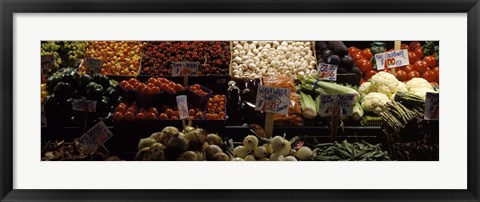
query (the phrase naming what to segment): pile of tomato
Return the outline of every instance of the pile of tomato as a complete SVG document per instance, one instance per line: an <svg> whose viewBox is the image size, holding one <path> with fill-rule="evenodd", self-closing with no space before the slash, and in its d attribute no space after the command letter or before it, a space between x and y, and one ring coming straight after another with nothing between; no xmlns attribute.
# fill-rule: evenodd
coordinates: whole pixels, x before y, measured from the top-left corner
<svg viewBox="0 0 480 202"><path fill-rule="evenodd" d="M423 78L428 81L434 86L438 86L439 82L439 67L436 58L434 54L430 55L424 55L424 49L419 42L412 42L408 44L401 44L401 49L408 49L409 62L410 64L405 66L399 67L395 69L395 75L399 81L405 82L413 78ZM356 66L361 70L362 74L361 83L368 81L368 80L379 71L374 68L372 61L373 55L369 47L362 50L352 46L348 48L348 52L354 61ZM391 69L387 68L381 71L391 72ZM390 48L389 52L394 50Z"/></svg>

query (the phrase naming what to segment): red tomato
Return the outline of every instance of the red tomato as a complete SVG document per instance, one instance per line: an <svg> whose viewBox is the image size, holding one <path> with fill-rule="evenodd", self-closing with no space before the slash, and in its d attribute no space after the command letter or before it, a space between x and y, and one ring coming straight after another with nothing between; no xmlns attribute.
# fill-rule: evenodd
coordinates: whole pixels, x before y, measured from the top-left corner
<svg viewBox="0 0 480 202"><path fill-rule="evenodd" d="M141 93L146 86L145 84L141 83L140 83L136 86L135 90L136 90Z"/></svg>
<svg viewBox="0 0 480 202"><path fill-rule="evenodd" d="M431 70L430 69L426 70L422 75L422 79L423 78L429 82L434 82L435 80L435 73Z"/></svg>
<svg viewBox="0 0 480 202"><path fill-rule="evenodd" d="M415 62L419 60L415 52L410 52L410 51L408 52L409 62L410 64L414 64Z"/></svg>
<svg viewBox="0 0 480 202"><path fill-rule="evenodd" d="M171 120L179 120L178 116L173 116L172 115Z"/></svg>
<svg viewBox="0 0 480 202"><path fill-rule="evenodd" d="M153 107L149 107L151 108L148 108L148 112L155 113L153 114L158 115L158 111L157 108Z"/></svg>
<svg viewBox="0 0 480 202"><path fill-rule="evenodd" d="M162 113L159 115L159 119L164 120L168 119L168 117L166 113Z"/></svg>
<svg viewBox="0 0 480 202"><path fill-rule="evenodd" d="M120 86L125 89L125 87L128 83L129 84L126 80L124 80L120 82Z"/></svg>
<svg viewBox="0 0 480 202"><path fill-rule="evenodd" d="M369 62L371 61L365 60L364 61L360 63L357 65L361 71L362 73L372 70L372 66L373 67L371 63Z"/></svg>
<svg viewBox="0 0 480 202"><path fill-rule="evenodd" d="M420 77L420 75L417 71L413 70L411 71L407 74L407 80L411 80L412 78L416 78Z"/></svg>
<svg viewBox="0 0 480 202"><path fill-rule="evenodd" d="M115 108L115 112L120 112L122 115L127 111L125 106L124 105L120 105Z"/></svg>
<svg viewBox="0 0 480 202"><path fill-rule="evenodd" d="M364 57L365 58L368 60L370 60L372 57L373 56L371 52L370 48L367 48L363 50L362 53L362 54Z"/></svg>
<svg viewBox="0 0 480 202"><path fill-rule="evenodd" d="M134 113L133 113L129 111L127 111L124 116L124 118L128 121L132 122L135 121L135 117Z"/></svg>
<svg viewBox="0 0 480 202"><path fill-rule="evenodd" d="M139 109L139 113L146 113L147 112L145 108L143 108L143 107Z"/></svg>
<svg viewBox="0 0 480 202"><path fill-rule="evenodd" d="M148 83L153 83L157 80L153 77L150 77L147 82Z"/></svg>
<svg viewBox="0 0 480 202"><path fill-rule="evenodd" d="M165 112L168 117L171 117L173 114L173 110L171 109L167 109Z"/></svg>
<svg viewBox="0 0 480 202"><path fill-rule="evenodd" d="M152 94L159 94L161 91L159 87L156 86L152 87L151 91L152 89Z"/></svg>
<svg viewBox="0 0 480 202"><path fill-rule="evenodd" d="M139 120L145 120L146 118L146 117L145 113L141 112L137 114L136 118Z"/></svg>
<svg viewBox="0 0 480 202"><path fill-rule="evenodd" d="M124 89L128 92L128 91L132 91L134 88L132 85L128 84L127 84Z"/></svg>
<svg viewBox="0 0 480 202"><path fill-rule="evenodd" d="M432 70L435 74L435 79L436 77L435 81L438 82L439 82L439 67L438 66L432 69Z"/></svg>
<svg viewBox="0 0 480 202"><path fill-rule="evenodd" d="M409 50L409 48L408 44L406 44L402 43L401 45L401 49L405 49Z"/></svg>
<svg viewBox="0 0 480 202"><path fill-rule="evenodd" d="M412 65L407 65L403 67L403 69L407 74L411 71L414 70L414 66Z"/></svg>
<svg viewBox="0 0 480 202"><path fill-rule="evenodd" d="M433 86L438 86L440 85L436 82L431 82L429 83Z"/></svg>
<svg viewBox="0 0 480 202"><path fill-rule="evenodd" d="M377 71L375 70L370 70L364 73L364 79L368 81L370 78L376 74L377 74Z"/></svg>
<svg viewBox="0 0 480 202"><path fill-rule="evenodd" d="M423 59L423 61L425 61L428 67L433 68L436 66L436 61L435 57L431 56L425 56Z"/></svg>
<svg viewBox="0 0 480 202"><path fill-rule="evenodd" d="M426 70L427 72L428 67L426 62L422 60L418 60L418 61L414 63L414 69L421 74L423 74Z"/></svg>
<svg viewBox="0 0 480 202"><path fill-rule="evenodd" d="M157 117L154 113L150 112L149 112L147 113L146 114L146 119L149 120L156 120L157 118Z"/></svg>
<svg viewBox="0 0 480 202"><path fill-rule="evenodd" d="M351 56L354 61L357 61L361 59L364 59L364 57L362 53L360 52L358 52L351 55Z"/></svg>
<svg viewBox="0 0 480 202"><path fill-rule="evenodd" d="M404 70L398 69L400 70L396 70L395 75L398 80L404 82L402 81L406 81L407 77L407 74Z"/></svg>
<svg viewBox="0 0 480 202"><path fill-rule="evenodd" d="M421 47L421 44L418 42L411 42L409 45L409 50L412 51L416 51L414 50L418 47Z"/></svg>
<svg viewBox="0 0 480 202"><path fill-rule="evenodd" d="M193 109L189 109L189 116L195 116L195 110Z"/></svg>
<svg viewBox="0 0 480 202"><path fill-rule="evenodd" d="M422 59L424 56L423 51L425 50L421 47L417 47L414 52L416 53L418 59Z"/></svg>
<svg viewBox="0 0 480 202"><path fill-rule="evenodd" d="M123 120L124 116L123 113L119 112L115 112L113 118L114 121L119 121Z"/></svg>
<svg viewBox="0 0 480 202"><path fill-rule="evenodd" d="M352 46L348 48L348 51L349 55L353 55L355 53L360 52L360 49L357 48L353 46Z"/></svg>

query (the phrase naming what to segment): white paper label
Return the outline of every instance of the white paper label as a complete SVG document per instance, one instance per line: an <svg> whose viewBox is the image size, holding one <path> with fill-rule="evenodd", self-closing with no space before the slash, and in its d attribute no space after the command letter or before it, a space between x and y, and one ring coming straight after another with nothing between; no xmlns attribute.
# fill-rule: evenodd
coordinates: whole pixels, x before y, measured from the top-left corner
<svg viewBox="0 0 480 202"><path fill-rule="evenodd" d="M198 62L174 62L172 65L172 76L196 76L198 71Z"/></svg>
<svg viewBox="0 0 480 202"><path fill-rule="evenodd" d="M72 103L72 110L78 111L95 112L96 110L96 101L88 100L78 99L74 99Z"/></svg>
<svg viewBox="0 0 480 202"><path fill-rule="evenodd" d="M425 106L425 110L424 119L427 120L438 120L439 118L439 93L428 92L426 93Z"/></svg>
<svg viewBox="0 0 480 202"><path fill-rule="evenodd" d="M386 68L393 68L407 65L409 64L408 51L407 49L403 49L401 50L395 51L376 54L375 53L375 58L377 70L382 70Z"/></svg>
<svg viewBox="0 0 480 202"><path fill-rule="evenodd" d="M102 60L100 59L88 58L87 57L85 61L86 63L86 70L87 74L91 74L100 73L102 66Z"/></svg>
<svg viewBox="0 0 480 202"><path fill-rule="evenodd" d="M255 107L256 111L261 111L274 113L278 113L288 115L288 108L290 104L290 91L288 88L284 88L268 87L260 85L258 88Z"/></svg>
<svg viewBox="0 0 480 202"><path fill-rule="evenodd" d="M336 65L321 63L318 68L318 73L319 75L318 80L322 80L335 81L337 80L337 72L338 66Z"/></svg>
<svg viewBox="0 0 480 202"><path fill-rule="evenodd" d="M187 96L185 95L180 95L176 97L176 100L179 114L179 118L182 119L187 119L189 116L189 111L187 101Z"/></svg>
<svg viewBox="0 0 480 202"><path fill-rule="evenodd" d="M100 146L113 136L113 134L108 128L103 121L101 121L98 123L90 129L82 136L78 139L78 142L81 148L83 149L84 153L92 153L96 151Z"/></svg>
<svg viewBox="0 0 480 202"><path fill-rule="evenodd" d="M321 94L320 97L319 110L319 114L322 116L329 116L334 115L336 110L339 110L339 114L342 116L347 116L352 115L353 109L353 107L355 103L355 95L353 94Z"/></svg>

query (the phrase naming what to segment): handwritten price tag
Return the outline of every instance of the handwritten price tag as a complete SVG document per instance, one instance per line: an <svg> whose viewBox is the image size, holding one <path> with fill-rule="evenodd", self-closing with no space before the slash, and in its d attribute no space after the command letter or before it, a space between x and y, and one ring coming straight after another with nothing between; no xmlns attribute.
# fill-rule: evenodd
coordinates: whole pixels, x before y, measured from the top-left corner
<svg viewBox="0 0 480 202"><path fill-rule="evenodd" d="M41 57L41 68L42 70L46 70L54 68L54 61L55 63L53 55L44 55L42 56Z"/></svg>
<svg viewBox="0 0 480 202"><path fill-rule="evenodd" d="M96 151L100 146L113 136L113 134L108 128L103 121L101 121L98 123L89 130L82 136L78 139L78 141L80 148L84 150L82 151L85 153L92 153Z"/></svg>
<svg viewBox="0 0 480 202"><path fill-rule="evenodd" d="M320 116L329 116L333 115L337 113L343 116L345 116L352 115L353 109L353 107L355 103L355 95L353 94L329 94L327 95L320 95L319 112ZM339 112L336 111L339 110Z"/></svg>
<svg viewBox="0 0 480 202"><path fill-rule="evenodd" d="M318 71L319 75L318 80L325 80L332 81L336 81L337 77L337 72L338 66L324 63L320 63L322 64L319 64Z"/></svg>
<svg viewBox="0 0 480 202"><path fill-rule="evenodd" d="M258 111L270 112L273 113L288 114L288 107L290 104L290 90L286 88L279 88L273 87L259 86L255 104L255 109Z"/></svg>
<svg viewBox="0 0 480 202"><path fill-rule="evenodd" d="M180 119L187 119L189 117L189 113L187 101L187 96L185 95L180 95L176 97L177 107L178 107L179 115Z"/></svg>
<svg viewBox="0 0 480 202"><path fill-rule="evenodd" d="M408 65L409 63L408 55L408 51L407 49L403 49L401 50L395 51L376 54L375 55L376 64L377 70L382 70L386 68L393 68Z"/></svg>
<svg viewBox="0 0 480 202"><path fill-rule="evenodd" d="M100 73L102 66L102 60L100 59L88 58L87 57L85 61L86 63L86 68L87 74L91 74Z"/></svg>
<svg viewBox="0 0 480 202"><path fill-rule="evenodd" d="M95 112L96 110L96 103L98 102L90 100L74 99L72 103L72 110L78 111Z"/></svg>
<svg viewBox="0 0 480 202"><path fill-rule="evenodd" d="M172 65L172 76L196 76L198 73L198 62L174 62Z"/></svg>
<svg viewBox="0 0 480 202"><path fill-rule="evenodd" d="M427 92L425 102L425 110L424 119L427 120L438 120L439 118L439 94L437 93Z"/></svg>

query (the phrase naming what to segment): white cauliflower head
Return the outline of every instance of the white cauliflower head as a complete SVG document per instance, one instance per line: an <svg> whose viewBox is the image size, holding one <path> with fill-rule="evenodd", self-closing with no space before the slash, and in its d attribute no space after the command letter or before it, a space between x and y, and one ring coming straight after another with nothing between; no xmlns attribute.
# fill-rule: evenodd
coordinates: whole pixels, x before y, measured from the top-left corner
<svg viewBox="0 0 480 202"><path fill-rule="evenodd" d="M414 94L423 98L424 101L426 97L426 93L429 92L437 92L432 88L428 88L423 87L419 88L412 88L408 91L413 94Z"/></svg>
<svg viewBox="0 0 480 202"><path fill-rule="evenodd" d="M365 82L361 85L360 86L358 92L359 92L362 97L363 97L373 91L375 91L375 90L372 86L371 82Z"/></svg>
<svg viewBox="0 0 480 202"><path fill-rule="evenodd" d="M430 83L426 80L422 78L413 78L405 84L410 93L412 88L426 88L433 89L433 88Z"/></svg>
<svg viewBox="0 0 480 202"><path fill-rule="evenodd" d="M384 110L386 103L390 101L388 97L385 94L373 92L368 94L367 94L361 104L362 109L365 111L373 112L378 115Z"/></svg>
<svg viewBox="0 0 480 202"><path fill-rule="evenodd" d="M390 97L398 91L398 81L395 76L389 73L384 72L380 72L373 76L372 77L370 81L372 85L371 87L375 88L377 93L378 92L384 94L389 97Z"/></svg>

